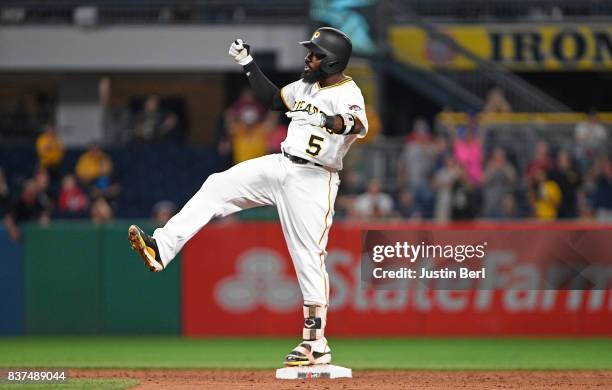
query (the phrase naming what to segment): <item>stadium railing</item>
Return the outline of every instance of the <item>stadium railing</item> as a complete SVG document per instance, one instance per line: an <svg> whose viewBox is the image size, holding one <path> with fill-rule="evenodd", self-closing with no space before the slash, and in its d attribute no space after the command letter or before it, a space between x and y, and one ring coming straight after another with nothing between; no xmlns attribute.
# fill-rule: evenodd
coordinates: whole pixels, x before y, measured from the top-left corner
<svg viewBox="0 0 612 390"><path fill-rule="evenodd" d="M576 124L586 119L587 115L583 113L509 113L505 114L480 114L478 123L483 144L485 158L495 146L502 146L513 159L520 170L524 170L532 156L536 143L541 140L545 140L550 144L552 151L563 149L571 150L574 145L574 133ZM394 189L397 182L398 170L398 163L404 150L405 137L383 137L362 146L355 156L347 156L354 166L361 171L365 178L378 178L386 189ZM436 119L434 125L434 133L446 137L458 127L466 123L468 115L464 113L440 113ZM600 121L608 131L608 155L612 156L612 113L599 113L598 117Z"/></svg>
<svg viewBox="0 0 612 390"><path fill-rule="evenodd" d="M145 2L137 0L98 0L85 2L69 0L50 2L42 0L6 0L0 6L0 24L75 24L95 25L124 24L203 24L226 23L282 23L303 22L309 11L309 2L302 0L267 0L254 2L245 0L198 0L190 1L154 0Z"/></svg>

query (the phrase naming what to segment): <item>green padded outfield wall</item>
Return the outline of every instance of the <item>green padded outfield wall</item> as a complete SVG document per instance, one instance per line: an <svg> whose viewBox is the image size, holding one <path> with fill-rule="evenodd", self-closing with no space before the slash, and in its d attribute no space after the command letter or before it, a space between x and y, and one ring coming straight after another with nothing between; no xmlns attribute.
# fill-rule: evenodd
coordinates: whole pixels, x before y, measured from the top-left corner
<svg viewBox="0 0 612 390"><path fill-rule="evenodd" d="M181 297L180 278L180 269L181 263L180 254L163 272L153 273L148 271L138 256L130 249L127 237L127 231L129 223L117 224L105 229L102 239L102 250L103 272L106 326L105 331L111 333L167 333L180 334L181 330L180 321L180 301ZM152 228L141 225L148 232L152 233Z"/></svg>
<svg viewBox="0 0 612 390"><path fill-rule="evenodd" d="M127 236L128 223L116 223L100 226L79 222L57 222L46 228L32 225L26 227L24 240L25 306L25 333L34 334L180 334L180 258L176 259L167 269L160 273L150 273L129 247Z"/></svg>

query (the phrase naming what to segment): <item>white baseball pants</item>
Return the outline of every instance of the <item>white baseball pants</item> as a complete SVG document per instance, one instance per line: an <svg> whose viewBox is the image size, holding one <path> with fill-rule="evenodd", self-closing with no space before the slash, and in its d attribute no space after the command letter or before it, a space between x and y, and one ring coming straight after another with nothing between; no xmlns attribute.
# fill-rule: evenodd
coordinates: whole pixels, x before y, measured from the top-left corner
<svg viewBox="0 0 612 390"><path fill-rule="evenodd" d="M280 154L273 154L243 162L223 172L210 175L200 189L164 227L156 229L153 236L156 240L164 267L175 257L185 244L190 239L213 218L226 216L239 211L255 207L276 205L288 249L294 265L304 301L312 304L327 305L329 297L329 279L324 263L329 232L334 214L334 204L340 180L337 173L310 164L302 165L294 163Z"/></svg>

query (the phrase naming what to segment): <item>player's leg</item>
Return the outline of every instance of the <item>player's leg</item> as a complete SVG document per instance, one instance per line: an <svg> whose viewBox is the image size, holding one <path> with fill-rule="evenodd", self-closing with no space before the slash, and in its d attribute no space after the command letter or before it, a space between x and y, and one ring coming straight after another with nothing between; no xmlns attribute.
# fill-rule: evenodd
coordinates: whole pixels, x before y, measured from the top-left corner
<svg viewBox="0 0 612 390"><path fill-rule="evenodd" d="M326 248L329 230L331 226L334 212L334 205L339 183L338 175L321 169L296 165L290 162L291 166L285 179L281 198L276 201L285 238L296 272L304 300L303 311L304 315L303 340L285 359L286 365L305 365L329 363L331 355L324 333L326 323L329 294L329 279L325 266Z"/></svg>
<svg viewBox="0 0 612 390"><path fill-rule="evenodd" d="M244 209L273 204L273 187L277 185L279 155L270 155L243 162L223 172L210 175L199 190L183 207L178 213L169 220L163 228L156 229L152 237L147 235L135 225L130 226L128 237L133 247L141 256L149 268L153 271L161 271L175 257L185 244L192 237L213 218L226 216Z"/></svg>

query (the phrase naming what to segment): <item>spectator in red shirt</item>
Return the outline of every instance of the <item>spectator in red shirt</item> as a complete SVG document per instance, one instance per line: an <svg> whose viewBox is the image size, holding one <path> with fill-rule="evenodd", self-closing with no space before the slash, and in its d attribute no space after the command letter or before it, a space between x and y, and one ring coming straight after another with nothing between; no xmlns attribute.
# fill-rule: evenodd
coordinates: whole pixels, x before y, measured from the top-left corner
<svg viewBox="0 0 612 390"><path fill-rule="evenodd" d="M85 212L89 204L89 200L83 191L78 187L76 179L73 175L70 174L63 177L59 198L58 208L61 213L72 214L80 214Z"/></svg>
<svg viewBox="0 0 612 390"><path fill-rule="evenodd" d="M244 88L241 92L237 100L233 102L228 109L226 115L230 118L226 118L226 127L229 127L229 123L234 121L241 117L245 111L253 112L252 113L255 117L255 122L263 121L266 111L256 98L252 89L248 88Z"/></svg>
<svg viewBox="0 0 612 390"><path fill-rule="evenodd" d="M533 156L533 158L529 163L526 169L525 173L525 177L529 185L533 184L535 180L535 176L541 172L543 172L548 176L554 168L554 162L550 156L550 151L549 144L545 141L539 141L536 145Z"/></svg>

